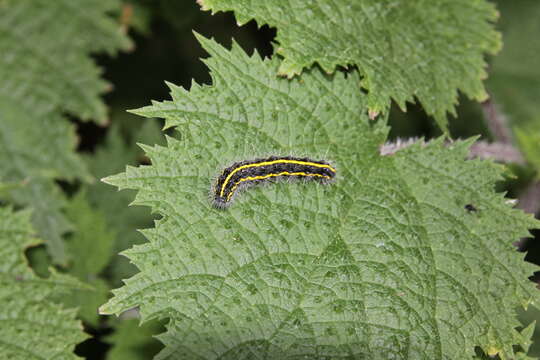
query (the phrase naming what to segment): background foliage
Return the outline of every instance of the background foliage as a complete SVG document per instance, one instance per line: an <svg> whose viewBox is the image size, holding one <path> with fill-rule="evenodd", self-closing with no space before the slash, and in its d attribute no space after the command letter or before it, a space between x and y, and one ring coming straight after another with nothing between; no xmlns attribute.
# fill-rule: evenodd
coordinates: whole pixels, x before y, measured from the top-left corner
<svg viewBox="0 0 540 360"><path fill-rule="evenodd" d="M43 332L46 358L74 357L70 350L78 343L75 354L92 359L149 359L164 346L151 336L165 331L157 320L137 327L138 309L130 310L119 318L97 315L97 308L111 296L109 292L138 271L120 252L147 240L135 230L153 227L153 221L163 217L155 231L145 232L150 240L162 230L171 211L141 192L139 197L159 211L153 215L147 207L127 207L136 194L132 190L119 192L98 179L124 171L125 165L160 164L180 161L175 150L196 128L167 113L167 102L146 110L145 115L168 117L168 125L180 126L180 131L167 130L169 141L162 136L160 119L144 119L124 112L147 105L151 99L162 101L170 98L164 80L195 91L189 94L173 86L172 96L179 105L198 93L202 104L209 89L191 83L210 84L209 69L199 59L207 55L192 33L192 29L230 48L232 37L250 54L256 49L264 57L273 54L271 66L249 76L265 76L277 85L288 82L271 74L298 75L293 81L306 81L321 76L317 63L323 71L341 73L347 65L348 80L369 91L360 123L377 114L380 125L388 114L389 138L421 136L428 140L437 137L454 107L459 90L472 99L485 99L483 85L492 96L492 107L462 97L447 123L453 139L478 135L484 140L515 147L526 161L513 162L496 188L509 191L509 197L520 197L519 206L540 198L534 191L540 157L539 78L537 63L539 46L538 3L531 0L514 2L424 1L390 10L385 18L396 26L380 22L348 24L342 1L320 1L317 8L300 7L296 1L285 2L294 8L275 13L259 6L264 2L211 0L200 2L204 9L235 10L236 14L203 12L195 2L166 0L150 1L79 0L76 7L72 1L0 0L0 157L4 165L0 171L0 200L16 209L2 208L0 228L2 275L1 303L9 313L59 314L32 319L50 330L60 328L68 334L60 341ZM500 206L505 215L508 210L501 197L488 201L491 183L481 184L466 171L457 173L479 189L480 214L462 213L464 220L474 222L475 239L499 256L472 261L487 269L500 259L522 286L534 272L509 245L523 236L529 220L516 215L513 231L502 222L499 241L487 233L495 216L487 215ZM500 318L490 320L496 328L507 330L500 337L488 335L465 346L481 345L486 353L502 349L510 355L512 343L527 349L532 326L520 333L508 330L518 324L509 320L520 291L503 287L508 293L491 306L504 309ZM211 60L216 97L227 92L218 85L235 71L219 69L223 64L248 57L236 46L234 58L228 59L226 50L207 42L206 49L223 62ZM10 339L25 349L26 322L20 319L8 327L0 326L0 342ZM419 163L430 163L426 150L417 145L391 160L406 169L416 156ZM447 169L464 169L456 158L466 153L465 143L446 153L440 143L429 145L437 160L450 155L458 165ZM161 341L169 346L160 356L174 358L176 346L171 343L179 335L176 314ZM436 186L454 187L456 179L446 183L451 173L429 186L417 181L409 185L418 191L446 193ZM207 162L198 172L206 179L214 175L215 169L239 156L234 154ZM338 41L324 43L303 28L306 17ZM528 260L540 264L539 249L534 241L521 241ZM347 11L357 14L354 19L375 15L372 1L363 1L361 6ZM540 316L533 306L519 312L519 318L525 326ZM500 17L494 27L502 32L503 50L496 56L484 57L500 48L500 40L492 29L496 16L495 5ZM399 60L407 56L407 41L423 45L416 47L410 64ZM503 139L492 125L502 117L509 131ZM121 307L116 296L108 309L117 312L137 303L130 300ZM535 333L529 356L540 356L540 341ZM244 193L243 207L267 192ZM168 318L163 315L141 307L143 317ZM361 131L357 143L369 142L372 130ZM417 31L417 23L427 27L435 21L435 32ZM27 269L21 251L25 253L40 280ZM350 155L334 152L334 160L350 162ZM487 305L490 296L477 289L477 297ZM260 62L256 56L245 61L255 70ZM390 60L384 56L391 47L400 56ZM145 276L144 262L136 262L142 271L130 284ZM0 345L0 354L22 354ZM316 192L320 190L292 188L291 193ZM417 14L419 21L404 23L410 14ZM136 143L165 146L139 149ZM455 28L446 24L456 19L463 19ZM74 320L75 316L84 323L84 333ZM191 117L204 124L205 118L192 113ZM494 176L485 164L478 166ZM134 249L153 247L153 242ZM418 106L404 103L416 99ZM490 78L482 82L486 69ZM411 194L411 199L419 200L419 194ZM284 192L285 186L270 191ZM28 296L12 298L18 292ZM390 107L390 98L399 106ZM116 183L127 186L117 177Z"/></svg>

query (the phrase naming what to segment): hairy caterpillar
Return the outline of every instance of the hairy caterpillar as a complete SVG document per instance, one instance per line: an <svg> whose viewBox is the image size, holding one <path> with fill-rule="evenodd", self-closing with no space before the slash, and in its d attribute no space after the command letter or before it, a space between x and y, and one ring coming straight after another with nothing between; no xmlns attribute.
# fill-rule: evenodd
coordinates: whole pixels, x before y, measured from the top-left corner
<svg viewBox="0 0 540 360"><path fill-rule="evenodd" d="M247 186L271 180L275 180L287 178L300 179L318 180L324 183L335 177L336 169L328 163L324 161L314 160L308 158L284 157L273 156L266 158L238 162L223 170L216 183L213 189L213 202L216 207L223 208L229 206L236 191L241 187Z"/></svg>

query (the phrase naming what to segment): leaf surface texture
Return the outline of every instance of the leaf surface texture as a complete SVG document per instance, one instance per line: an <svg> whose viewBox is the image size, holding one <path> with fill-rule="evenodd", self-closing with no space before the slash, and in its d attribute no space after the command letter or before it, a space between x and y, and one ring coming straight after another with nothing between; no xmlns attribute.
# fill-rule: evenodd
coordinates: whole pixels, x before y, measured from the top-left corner
<svg viewBox="0 0 540 360"><path fill-rule="evenodd" d="M277 29L277 53L284 57L277 72L290 78L317 63L328 73L333 73L338 66L347 67L356 65L362 78L356 81L368 92L367 107L372 114L387 111L392 99L404 110L407 102L419 101L429 115L434 116L440 127L446 129L447 113L454 113L458 90L479 101L488 97L481 82L486 76L484 54L495 53L500 47L500 37L491 25L497 16L494 6L486 0L445 0L441 1L375 0L325 0L313 2L301 0L279 0L270 2L263 0L198 0L204 10L221 11L233 11L239 23L243 24L254 18L260 26L266 24Z"/></svg>
<svg viewBox="0 0 540 360"><path fill-rule="evenodd" d="M156 102L136 112L144 116L166 118L166 126L175 127L180 139L169 138L166 146L144 146L152 165L126 168L127 172L104 179L108 183L138 191L135 204L151 206L162 217L153 229L143 231L149 242L124 252L141 271L129 280L100 311L109 315L139 306L143 320L168 318L167 332L158 337L166 346L157 359L297 359L301 358L440 359L461 359L473 356L475 345L506 360L515 356L512 345L522 343L514 308L537 299L538 292L527 278L534 270L515 250L511 242L528 235L527 229L539 226L537 222L506 203L502 194L494 193L494 184L501 176L501 167L485 161L464 161L471 141L458 141L446 147L441 138L428 144L415 144L390 156L380 156L378 147L384 143L388 130L383 120L371 123L365 110L370 100L354 86L361 79L358 71L329 77L316 69L290 81L274 77L281 61L246 55L236 44L230 52L211 40L199 39L211 56L206 62L213 78L212 86L193 85L189 92L170 84L172 101ZM236 161L271 155L294 155L328 160L337 167L338 175L334 184L280 182L243 191L228 210L213 209L208 193L221 170ZM477 211L465 208L471 203Z"/></svg>

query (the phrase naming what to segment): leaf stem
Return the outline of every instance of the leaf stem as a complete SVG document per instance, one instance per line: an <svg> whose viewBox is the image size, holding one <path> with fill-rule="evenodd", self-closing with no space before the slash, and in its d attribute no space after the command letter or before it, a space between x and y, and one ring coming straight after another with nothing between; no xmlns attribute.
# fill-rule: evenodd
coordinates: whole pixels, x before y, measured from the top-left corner
<svg viewBox="0 0 540 360"><path fill-rule="evenodd" d="M505 163L510 163L525 164L525 161L520 151L513 146L513 145L500 142L489 143L485 141L478 141L471 146L469 156L471 158L492 159L498 162Z"/></svg>
<svg viewBox="0 0 540 360"><path fill-rule="evenodd" d="M503 144L512 145L512 134L510 129L508 123L506 116L501 112L499 110L496 104L489 98L488 100L482 103L482 108L485 119L488 127L496 141Z"/></svg>

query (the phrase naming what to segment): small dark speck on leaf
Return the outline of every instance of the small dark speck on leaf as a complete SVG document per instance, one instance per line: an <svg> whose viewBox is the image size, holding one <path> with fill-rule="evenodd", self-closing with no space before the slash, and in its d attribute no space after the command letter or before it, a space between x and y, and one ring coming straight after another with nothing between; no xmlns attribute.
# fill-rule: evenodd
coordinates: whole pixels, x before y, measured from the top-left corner
<svg viewBox="0 0 540 360"><path fill-rule="evenodd" d="M476 212L478 211L476 207L472 204L466 204L464 207L469 213Z"/></svg>

